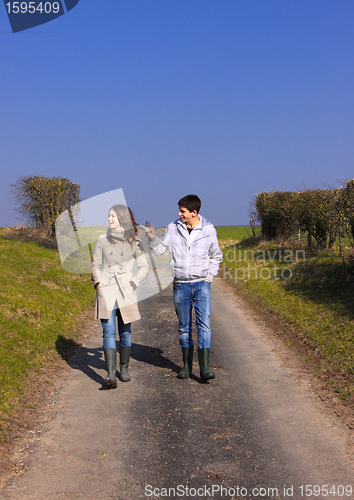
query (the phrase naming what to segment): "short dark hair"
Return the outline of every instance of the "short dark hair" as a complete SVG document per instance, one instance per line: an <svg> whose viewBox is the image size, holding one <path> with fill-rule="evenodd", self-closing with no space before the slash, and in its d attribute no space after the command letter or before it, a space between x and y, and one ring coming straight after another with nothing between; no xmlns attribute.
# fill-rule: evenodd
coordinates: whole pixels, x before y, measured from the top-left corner
<svg viewBox="0 0 354 500"><path fill-rule="evenodd" d="M184 197L179 200L178 205L180 207L186 207L189 212L193 212L195 210L199 213L201 206L201 201L198 196L191 194Z"/></svg>

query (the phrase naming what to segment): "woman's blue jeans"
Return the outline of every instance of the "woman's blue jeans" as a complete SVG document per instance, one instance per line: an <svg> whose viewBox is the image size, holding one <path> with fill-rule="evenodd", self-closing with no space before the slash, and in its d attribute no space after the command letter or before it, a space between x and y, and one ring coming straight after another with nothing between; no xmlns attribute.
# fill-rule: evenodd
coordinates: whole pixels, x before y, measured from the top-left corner
<svg viewBox="0 0 354 500"><path fill-rule="evenodd" d="M117 329L116 324L118 321L118 330L120 341L120 347L131 347L131 323L125 323L123 322L119 308L113 310L110 319L101 319L101 322L103 330L103 349L112 348L116 349L116 337Z"/></svg>
<svg viewBox="0 0 354 500"><path fill-rule="evenodd" d="M197 343L198 349L205 348L210 348L211 342L210 316L211 312L210 282L204 281L184 283L174 283L173 288L175 309L179 323L179 340L181 347L193 347L192 330L192 308L194 304L196 318L197 338Z"/></svg>

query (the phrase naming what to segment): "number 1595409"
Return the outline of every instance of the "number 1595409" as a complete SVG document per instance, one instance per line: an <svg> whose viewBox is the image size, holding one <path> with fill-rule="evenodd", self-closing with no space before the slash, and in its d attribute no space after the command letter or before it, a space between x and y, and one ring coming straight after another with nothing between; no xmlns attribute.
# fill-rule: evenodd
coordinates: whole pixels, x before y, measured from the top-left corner
<svg viewBox="0 0 354 500"><path fill-rule="evenodd" d="M20 13L24 14L27 13L45 13L47 14L52 13L56 14L60 11L60 6L59 2L53 1L55 2L40 2L37 6L35 2L31 1L29 2L25 2L13 1L6 4L8 14L9 13L17 14Z"/></svg>

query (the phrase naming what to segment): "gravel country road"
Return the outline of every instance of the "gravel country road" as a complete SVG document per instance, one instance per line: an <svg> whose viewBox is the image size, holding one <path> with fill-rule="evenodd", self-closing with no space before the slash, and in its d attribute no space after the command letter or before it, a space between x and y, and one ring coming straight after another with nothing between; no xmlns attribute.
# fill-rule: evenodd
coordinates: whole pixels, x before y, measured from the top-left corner
<svg viewBox="0 0 354 500"><path fill-rule="evenodd" d="M22 473L9 479L0 491L0 498L14 500L60 500L67 499L90 500L136 500L140 498L206 498L229 499L279 498L294 499L308 498L353 499L354 495L339 486L354 485L354 466L348 459L350 433L310 390L308 381L284 361L289 353L248 310L244 303L225 287L221 279L216 279L212 286L212 342L211 365L216 374L216 379L204 384L199 382L199 372L196 362L193 377L187 381L177 379L181 358L177 335L177 321L174 313L171 287L140 304L142 320L133 324L133 343L130 370L132 382L119 384L117 390L104 390L101 384L105 374L99 322L93 321L88 325L88 335L83 346L70 361L70 367L52 397L46 421L39 432L35 433L14 459L23 469ZM306 495L306 485L327 485L335 495Z"/></svg>

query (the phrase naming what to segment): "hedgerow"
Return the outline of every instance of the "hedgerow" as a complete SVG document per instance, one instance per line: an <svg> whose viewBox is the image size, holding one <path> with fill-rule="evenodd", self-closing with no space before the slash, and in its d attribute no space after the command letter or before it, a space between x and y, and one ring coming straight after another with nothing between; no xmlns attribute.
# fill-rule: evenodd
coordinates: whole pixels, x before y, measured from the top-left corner
<svg viewBox="0 0 354 500"><path fill-rule="evenodd" d="M341 254L345 256L345 247L347 243L354 251L354 179L346 181L341 187L320 189L305 189L293 192L285 191L262 192L256 195L254 203L254 208L262 228L262 234L265 239L286 239L297 236L301 233L307 235L307 242L309 247L326 248L332 248L336 240Z"/></svg>

